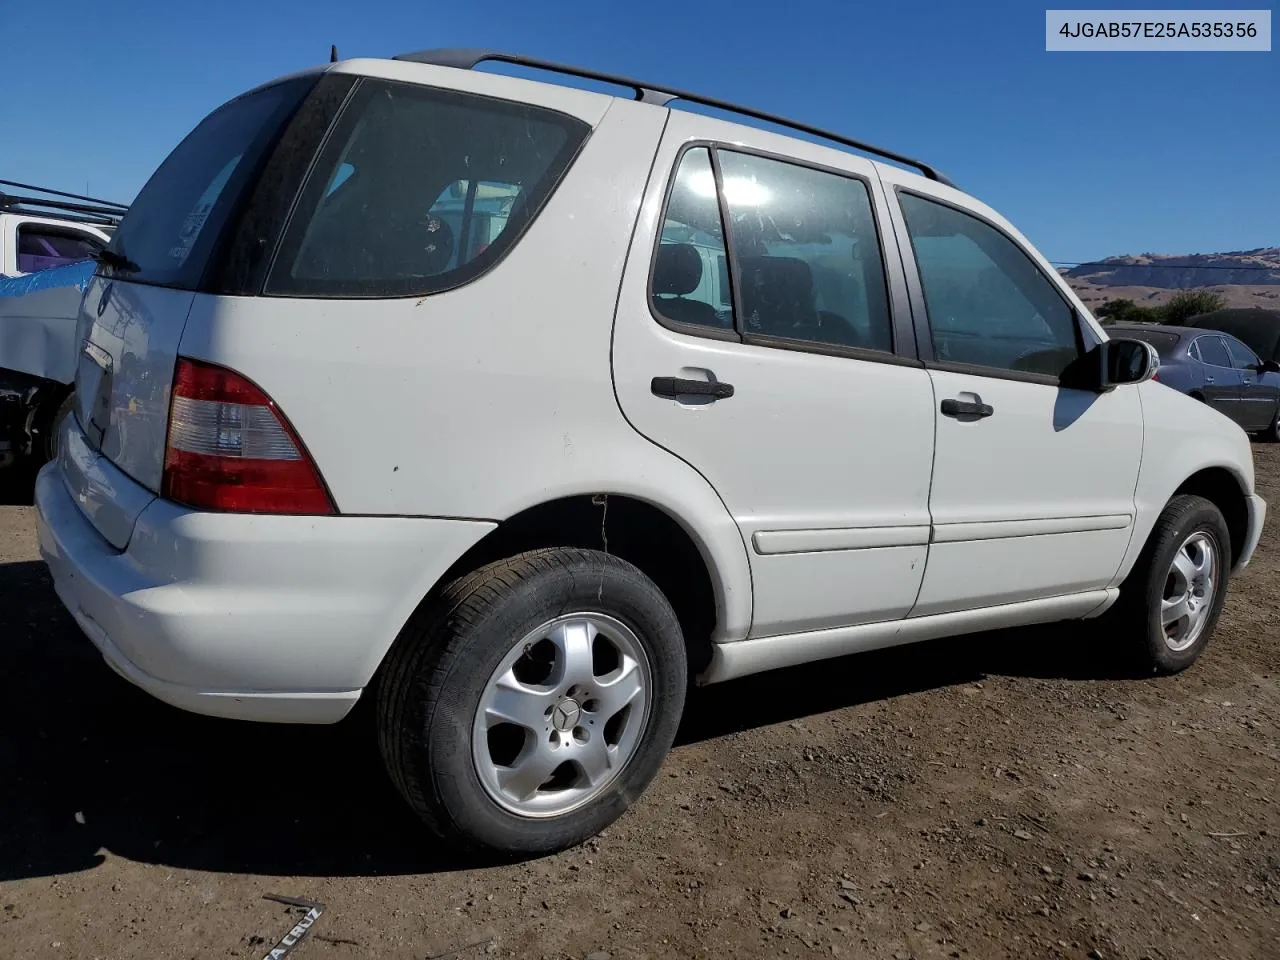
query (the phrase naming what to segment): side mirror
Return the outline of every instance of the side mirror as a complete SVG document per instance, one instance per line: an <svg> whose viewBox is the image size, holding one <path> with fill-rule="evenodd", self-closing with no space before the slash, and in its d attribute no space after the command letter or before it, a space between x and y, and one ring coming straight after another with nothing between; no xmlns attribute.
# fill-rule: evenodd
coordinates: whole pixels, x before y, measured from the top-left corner
<svg viewBox="0 0 1280 960"><path fill-rule="evenodd" d="M1280 373L1280 362L1273 359L1262 360L1262 362L1255 367L1259 373Z"/></svg>
<svg viewBox="0 0 1280 960"><path fill-rule="evenodd" d="M1153 346L1147 342L1135 339L1118 339L1109 341L1101 346L1106 347L1105 356L1103 388L1108 390L1111 386L1141 383L1151 379L1156 375L1159 367L1159 355Z"/></svg>
<svg viewBox="0 0 1280 960"><path fill-rule="evenodd" d="M1061 383L1065 386L1102 393L1121 385L1142 383L1153 378L1159 369L1159 357L1154 347L1145 341L1134 339L1112 339L1097 345L1084 354L1064 372Z"/></svg>

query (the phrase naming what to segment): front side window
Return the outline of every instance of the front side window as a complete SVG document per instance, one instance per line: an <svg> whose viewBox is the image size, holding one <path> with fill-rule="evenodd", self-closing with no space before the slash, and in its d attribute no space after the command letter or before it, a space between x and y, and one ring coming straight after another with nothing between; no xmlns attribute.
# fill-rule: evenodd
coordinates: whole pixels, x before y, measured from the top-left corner
<svg viewBox="0 0 1280 960"><path fill-rule="evenodd" d="M984 221L946 205L911 194L899 194L919 273L937 361L1057 377L1081 354L1074 311L1062 295L1015 242Z"/></svg>
<svg viewBox="0 0 1280 960"><path fill-rule="evenodd" d="M1195 343L1202 361L1207 364L1220 367L1232 367L1232 362L1223 339L1218 336L1205 336L1199 338Z"/></svg>
<svg viewBox="0 0 1280 960"><path fill-rule="evenodd" d="M827 345L883 351L893 350L885 274L868 188L862 180L762 157L724 150L717 153L722 169L724 200L729 226L733 268L738 269L742 332Z"/></svg>
<svg viewBox="0 0 1280 960"><path fill-rule="evenodd" d="M458 286L482 274L508 251L548 198L590 131L587 123L537 106L415 85L367 79L362 81L326 142L283 237L264 289L268 295L350 297L425 295Z"/></svg>
<svg viewBox="0 0 1280 960"><path fill-rule="evenodd" d="M1224 338L1234 367L1244 370L1256 370L1259 364L1258 358L1253 351L1240 341L1229 338Z"/></svg>
<svg viewBox="0 0 1280 960"><path fill-rule="evenodd" d="M725 242L709 150L695 147L684 154L672 185L653 267L651 305L657 315L673 323L713 329L733 330L734 321Z"/></svg>
<svg viewBox="0 0 1280 960"><path fill-rule="evenodd" d="M82 233L41 224L22 224L18 227L17 248L17 269L23 273L29 273L53 267L92 259L104 245L95 238Z"/></svg>

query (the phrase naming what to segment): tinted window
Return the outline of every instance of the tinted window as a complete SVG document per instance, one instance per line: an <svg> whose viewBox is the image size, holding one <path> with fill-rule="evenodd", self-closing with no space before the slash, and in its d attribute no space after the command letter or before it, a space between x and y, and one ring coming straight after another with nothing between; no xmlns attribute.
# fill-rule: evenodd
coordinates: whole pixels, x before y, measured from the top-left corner
<svg viewBox="0 0 1280 960"><path fill-rule="evenodd" d="M534 106L412 85L364 79L327 140L285 235L264 289L271 295L359 297L421 295L452 288L478 276L504 255L545 202L588 133L587 123Z"/></svg>
<svg viewBox="0 0 1280 960"><path fill-rule="evenodd" d="M672 186L653 269L651 302L655 312L670 321L706 327L729 329L733 327L733 310L722 225L709 153L706 148L695 148L684 154Z"/></svg>
<svg viewBox="0 0 1280 960"><path fill-rule="evenodd" d="M1153 346L1161 357L1165 357L1175 349L1180 341L1180 337L1175 334L1153 330L1123 328L1123 329L1110 331L1112 338L1141 340Z"/></svg>
<svg viewBox="0 0 1280 960"><path fill-rule="evenodd" d="M720 150L725 205L730 225L730 242L742 300L740 308L743 332L826 344L886 351L893 349L884 270L868 191L864 181L761 157Z"/></svg>
<svg viewBox="0 0 1280 960"><path fill-rule="evenodd" d="M239 97L211 113L169 154L138 195L114 235L108 249L128 259L136 269L113 270L126 279L158 285L197 289L219 234L276 133L314 82L306 78L274 85Z"/></svg>
<svg viewBox="0 0 1280 960"><path fill-rule="evenodd" d="M102 246L98 240L79 233L35 224L25 224L18 227L17 267L20 272L27 273L75 262L91 259Z"/></svg>
<svg viewBox="0 0 1280 960"><path fill-rule="evenodd" d="M1239 341L1231 338L1223 338L1227 344L1233 367L1244 369L1252 369L1257 367L1259 360L1252 350Z"/></svg>
<svg viewBox="0 0 1280 960"><path fill-rule="evenodd" d="M1199 338L1196 342L1201 359L1206 363L1214 366L1227 367L1232 366L1231 360L1223 340L1217 336L1207 336Z"/></svg>
<svg viewBox="0 0 1280 960"><path fill-rule="evenodd" d="M968 364L1057 377L1079 354L1078 333L1073 309L1051 282L1012 240L982 220L942 204L904 193L900 198L923 288L937 361Z"/></svg>

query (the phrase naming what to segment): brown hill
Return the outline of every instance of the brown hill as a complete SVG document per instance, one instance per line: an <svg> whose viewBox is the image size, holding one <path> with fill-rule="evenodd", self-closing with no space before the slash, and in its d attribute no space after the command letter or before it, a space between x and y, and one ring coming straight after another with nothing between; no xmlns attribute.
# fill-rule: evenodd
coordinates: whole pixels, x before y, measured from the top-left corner
<svg viewBox="0 0 1280 960"><path fill-rule="evenodd" d="M1230 286L1280 286L1280 246L1247 251L1207 254L1173 255L1146 254L1118 256L1074 267L1064 272L1069 278L1107 287L1144 287L1160 289L1185 289L1195 287Z"/></svg>
<svg viewBox="0 0 1280 960"><path fill-rule="evenodd" d="M1168 302L1180 290L1147 286L1107 286L1068 276L1067 279L1082 301L1091 308L1116 299L1128 299L1140 306L1159 306ZM1280 285L1230 285L1216 284L1199 288L1218 294L1224 298L1226 307L1244 308L1255 307L1280 308Z"/></svg>
<svg viewBox="0 0 1280 960"><path fill-rule="evenodd" d="M1141 306L1154 307L1168 302L1178 291L1193 288L1207 290L1222 296L1228 308L1280 307L1280 246L1253 250L1223 253L1179 255L1145 254L1116 256L1061 271L1086 305L1099 306L1109 300L1128 299Z"/></svg>

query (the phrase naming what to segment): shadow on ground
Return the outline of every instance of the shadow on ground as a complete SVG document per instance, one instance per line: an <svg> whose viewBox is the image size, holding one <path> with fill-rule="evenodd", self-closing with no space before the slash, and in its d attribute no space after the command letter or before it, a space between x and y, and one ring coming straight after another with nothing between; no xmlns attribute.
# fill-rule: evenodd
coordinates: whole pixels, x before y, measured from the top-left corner
<svg viewBox="0 0 1280 960"><path fill-rule="evenodd" d="M0 506L30 506L33 502L35 477L37 471L23 464L0 467Z"/></svg>
<svg viewBox="0 0 1280 960"><path fill-rule="evenodd" d="M102 862L102 849L132 860L200 870L271 875L377 875L443 871L477 866L437 855L383 773L369 726L358 719L331 728L258 725L191 716L153 700L110 672L58 603L41 563L0 563L0 880L86 871ZM1107 661L1083 628L1066 626L992 634L877 652L750 678L697 691L692 695L679 738L686 744L855 704L970 681L989 673L1093 679Z"/></svg>

